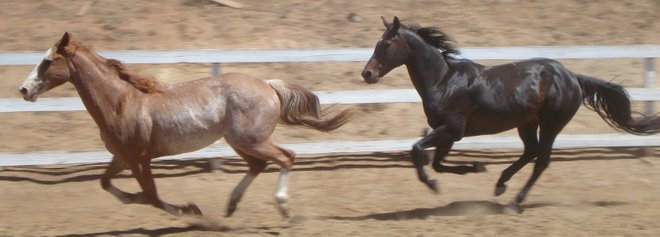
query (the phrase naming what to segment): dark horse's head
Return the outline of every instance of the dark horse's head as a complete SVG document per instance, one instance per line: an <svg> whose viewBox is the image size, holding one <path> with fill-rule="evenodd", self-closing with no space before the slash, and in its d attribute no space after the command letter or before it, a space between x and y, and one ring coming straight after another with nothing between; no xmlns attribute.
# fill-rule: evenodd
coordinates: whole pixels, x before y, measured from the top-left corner
<svg viewBox="0 0 660 237"><path fill-rule="evenodd" d="M372 84L377 83L379 79L395 68L404 64L408 61L412 52L409 43L406 39L406 34L410 33L420 37L422 40L430 45L443 51L443 54L448 53L458 54L458 50L453 45L450 39L445 33L434 27L422 27L415 25L405 25L401 23L398 17L394 17L393 22L389 23L383 16L381 18L386 29L376 45L372 56L363 70L362 75L366 83Z"/></svg>

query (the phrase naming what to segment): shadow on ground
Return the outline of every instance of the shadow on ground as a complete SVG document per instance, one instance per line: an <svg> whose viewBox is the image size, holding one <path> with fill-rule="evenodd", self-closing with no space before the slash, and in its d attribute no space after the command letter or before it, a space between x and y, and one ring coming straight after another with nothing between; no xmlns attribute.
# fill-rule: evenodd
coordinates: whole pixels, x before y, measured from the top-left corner
<svg viewBox="0 0 660 237"><path fill-rule="evenodd" d="M407 151L398 153L341 154L299 157L296 161L293 171L329 171L341 169L378 169L412 167ZM82 164L80 165L65 165L53 167L31 166L5 167L0 170L0 181L19 182L30 182L47 185L74 182L80 182L98 180L106 167L106 164ZM553 152L552 162L580 161L589 160L605 160L638 159L647 155L645 148L584 148L580 149L558 150ZM156 160L152 165L155 178L171 178L210 172L210 167L208 159L186 159L182 160ZM521 152L516 150L494 151L477 151L457 150L450 153L444 162L450 164L470 164L477 160L485 165L509 164L516 160ZM248 170L245 162L238 159L213 158L221 160L222 164L219 169L222 173L244 173ZM132 178L129 172L125 171L114 178ZM272 165L264 172L279 172L279 169ZM654 155L658 148L649 148ZM432 151L428 151L427 156L432 156Z"/></svg>

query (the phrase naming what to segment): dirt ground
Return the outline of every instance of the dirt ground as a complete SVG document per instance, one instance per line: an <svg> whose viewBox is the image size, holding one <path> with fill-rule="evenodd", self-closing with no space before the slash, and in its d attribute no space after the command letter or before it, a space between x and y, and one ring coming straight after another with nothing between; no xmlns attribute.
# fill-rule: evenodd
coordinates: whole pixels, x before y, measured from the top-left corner
<svg viewBox="0 0 660 237"><path fill-rule="evenodd" d="M205 214L203 218L175 218L148 206L124 205L99 187L98 179L104 164L26 167L3 167L0 171L0 236L85 236L89 235L254 236L348 236L489 236L500 235L523 236L654 236L659 233L660 165L656 151L646 154L638 149L590 149L558 150L551 165L530 194L523 214L507 214L502 211L530 174L531 166L524 169L509 182L509 191L499 198L492 195L494 184L499 174L521 151L453 151L450 160L454 162L484 161L489 172L462 176L431 173L441 184L442 194L434 195L418 182L406 154L346 154L299 158L291 178L290 193L293 218L284 221L275 210L273 195L277 173L271 171L260 176L251 187L234 218L223 218L227 196L246 170L242 162L226 162L221 173L207 173L207 162L200 160L156 163L157 184L162 198L173 203L196 202ZM137 49L197 49L346 48L373 47L383 29L379 16L398 16L408 22L439 27L455 38L460 47L554 45L660 44L660 2L653 0L590 1L574 0L547 1L497 0L402 1L308 1L300 0L278 1L238 0L247 6L241 10L223 7L205 0L133 1L97 0L83 16L75 16L84 1L37 1L0 1L0 51L41 51L47 49L66 31L102 50ZM96 126L85 111L62 113L0 113L0 152L69 151L93 151L103 149ZM352 122L332 133L327 134L291 127L279 127L274 137L277 142L286 143L314 140L368 140L416 137L426 123L419 104L364 105ZM279 78L298 83L314 90L381 89L411 88L405 68L395 69L376 85L365 85L359 75L365 63L272 63L268 64L222 64L222 72L243 72L267 78ZM612 60L562 60L571 70L634 87L641 87L643 73L641 59L616 59ZM209 65L130 65L134 69L172 83L200 78L210 73ZM18 98L17 88L33 67L0 67L0 98ZM592 112L581 110L562 133L609 133L613 131ZM73 86L65 85L47 93L45 97L76 97ZM138 191L136 182L126 174L115 182L121 187L133 191ZM351 12L362 19L354 23L347 18Z"/></svg>
<svg viewBox="0 0 660 237"><path fill-rule="evenodd" d="M89 165L36 167L9 167L0 173L2 192L0 232L10 236L106 236L111 235L148 236L657 236L660 230L660 183L660 160L656 157L641 158L639 149L580 149L557 152L554 161L529 196L523 214L507 214L504 207L514 196L531 173L531 165L525 168L509 182L509 191L498 198L492 195L496 178L518 153L504 151L492 152L454 151L452 161L479 160L486 164L488 172L468 175L431 174L441 183L441 194L435 195L417 180L406 154L368 154L338 155L300 158L292 175L290 185L290 205L293 217L289 220L283 219L276 210L273 196L277 175L276 168L261 175L251 186L234 216L230 218L223 217L229 193L247 170L242 161L224 163L223 173L208 173L206 160L159 162L154 165L160 194L167 201L180 204L194 202L203 210L204 218L176 218L149 206L124 205L100 188L98 181L103 165ZM117 185L131 191L139 191L133 178L121 178L114 181Z"/></svg>

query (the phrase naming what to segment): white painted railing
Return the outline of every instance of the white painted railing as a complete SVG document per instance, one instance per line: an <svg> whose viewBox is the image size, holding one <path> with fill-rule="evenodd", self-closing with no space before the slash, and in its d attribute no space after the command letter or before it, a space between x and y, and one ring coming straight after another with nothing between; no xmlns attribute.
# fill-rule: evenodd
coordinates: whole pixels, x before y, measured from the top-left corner
<svg viewBox="0 0 660 237"><path fill-rule="evenodd" d="M283 62L328 62L332 61L345 62L367 61L373 52L372 48L357 48L353 49L292 49L270 50L141 50L97 51L104 57L118 59L127 64L167 64L190 63L260 63ZM539 57L558 59L590 59L635 58L660 58L660 45L612 45L610 46L556 46L522 47L472 48L461 49L462 56L474 60L518 60ZM43 58L43 52L0 52L0 66L35 65Z"/></svg>
<svg viewBox="0 0 660 237"><path fill-rule="evenodd" d="M363 104L386 103L412 103L421 102L421 99L414 89L385 89L381 90L357 90L335 91L316 91L313 93L318 94L321 104ZM66 97L64 98L40 98L36 103L31 103L18 98L6 99L0 99L0 113L15 112L41 112L74 111L81 111L86 110L79 97ZM627 88L632 100L641 101L656 101L660 100L660 90L653 88Z"/></svg>
<svg viewBox="0 0 660 237"><path fill-rule="evenodd" d="M219 63L257 63L278 62L367 61L373 49L309 49L307 50L179 50L157 51L98 51L103 57L119 59L126 63L141 64L209 63L213 65L212 73L219 73ZM652 101L660 100L660 90L653 88L655 77L655 64L654 59L660 57L660 45L632 45L630 46L587 46L531 47L471 48L462 49L462 56L474 60L516 60L537 57L544 57L558 59L586 59L641 58L645 60L644 88L632 88L628 89L633 100ZM326 141L318 143L290 144L284 145L293 149L299 154L312 154L346 152L387 152L408 150L417 138L398 140L372 141ZM110 154L104 151L94 152L60 152L54 151L31 153L0 153L0 166L103 162L109 160ZM400 90L367 90L317 92L323 104L397 103L420 102L419 96L410 88ZM635 136L623 134L597 135L560 135L557 139L555 148L587 147L660 146L660 136ZM18 99L0 99L0 112L67 111L85 110L79 98L42 98L36 103L29 103ZM483 136L464 139L455 145L454 149L513 148L520 148L522 144L517 137L499 137ZM36 65L43 56L43 52L0 52L0 66ZM225 145L219 143L198 151L164 158L171 159L209 157L235 157L235 153ZM651 112L651 105L646 112Z"/></svg>

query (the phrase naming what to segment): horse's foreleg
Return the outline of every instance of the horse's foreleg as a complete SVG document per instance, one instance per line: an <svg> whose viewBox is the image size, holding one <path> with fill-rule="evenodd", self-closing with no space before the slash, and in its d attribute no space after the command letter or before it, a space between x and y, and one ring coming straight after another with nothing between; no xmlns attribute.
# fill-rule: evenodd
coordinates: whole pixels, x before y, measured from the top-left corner
<svg viewBox="0 0 660 237"><path fill-rule="evenodd" d="M434 192L438 193L438 186L436 181L428 178L428 176L424 170L424 165L423 154L424 149L440 144L453 144L453 142L460 140L463 136L463 132L465 128L465 120L456 116L454 119L448 119L446 124L439 126L434 129L415 144L410 152L410 155L417 171L417 176L421 182L425 184ZM436 153L436 158L439 156L443 158L452 146L446 148L446 151L442 149ZM440 161L441 159L433 159Z"/></svg>
<svg viewBox="0 0 660 237"><path fill-rule="evenodd" d="M427 148L439 143L444 143L453 142L448 135L446 131L446 124L435 129L422 138L421 140L414 144L410 152L412 161L416 169L419 180L429 187L432 191L436 193L439 191L437 186L437 182L433 179L429 179L427 174L424 168L424 159L423 151ZM441 151L435 151L438 152L443 153L442 149ZM446 151L442 156L446 155ZM436 153L437 158L438 153Z"/></svg>
<svg viewBox="0 0 660 237"><path fill-rule="evenodd" d="M117 198L123 203L125 204L140 203L144 203L141 193L135 194L125 192L115 187L111 182L111 178L114 177L117 173L121 172L125 168L121 162L117 157L113 157L109 165L104 172L101 177L101 185L103 189L109 192Z"/></svg>
<svg viewBox="0 0 660 237"><path fill-rule="evenodd" d="M146 202L145 204L150 204L155 207L164 210L172 215L179 216L183 214L187 214L202 215L200 209L194 204L189 204L185 206L176 206L162 201L158 196L154 180L152 174L150 165L150 161L146 161L139 164L131 164L131 169L135 176L143 191L144 198Z"/></svg>

